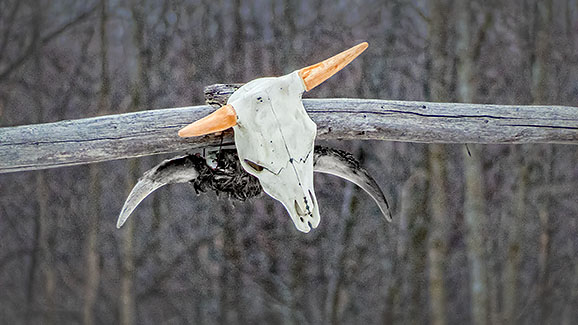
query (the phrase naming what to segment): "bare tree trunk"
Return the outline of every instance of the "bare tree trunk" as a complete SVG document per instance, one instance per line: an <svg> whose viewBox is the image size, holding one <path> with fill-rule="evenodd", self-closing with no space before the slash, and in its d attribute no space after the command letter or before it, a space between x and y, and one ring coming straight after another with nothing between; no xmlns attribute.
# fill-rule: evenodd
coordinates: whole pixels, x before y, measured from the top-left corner
<svg viewBox="0 0 578 325"><path fill-rule="evenodd" d="M245 78L244 74L245 72L245 51L244 46L245 42L243 17L241 15L241 0L233 0L233 34L234 32L231 55L228 61L232 70L232 79L236 82L243 82Z"/></svg>
<svg viewBox="0 0 578 325"><path fill-rule="evenodd" d="M431 215L429 243L428 250L429 272L429 288L432 324L447 324L447 301L444 276L445 272L445 262L447 258L447 235L446 230L448 226L446 171L446 160L447 152L444 145L434 144L429 147L430 182L429 189L429 208Z"/></svg>
<svg viewBox="0 0 578 325"><path fill-rule="evenodd" d="M464 214L466 231L470 278L472 320L474 324L485 324L489 322L489 311L487 249L486 245L487 241L486 228L487 221L485 192L483 179L482 160L483 148L479 145L470 145L469 148L464 147L462 151L465 170L465 191ZM457 44L458 61L457 70L458 101L473 103L475 99L475 92L477 88L474 75L476 60L474 49L479 48L482 44L475 44L482 39L475 39L471 23L474 18L471 13L470 1L457 1L457 7L458 11L457 26L458 39Z"/></svg>
<svg viewBox="0 0 578 325"><path fill-rule="evenodd" d="M281 265L282 263L279 256L279 243L274 240L266 241L265 245L269 247L267 256L268 258L267 269L262 271L267 275L264 276L263 283L264 290L266 294L265 300L270 299L266 296L278 297L282 298L282 288L280 288L278 283L275 279L281 272ZM275 203L270 200L258 204L262 204L264 213L266 220L261 229L273 232L277 230L277 226L275 218L278 217ZM265 319L269 320L272 324L284 324L286 320L284 316L273 308L276 302L271 302L265 312Z"/></svg>
<svg viewBox="0 0 578 325"><path fill-rule="evenodd" d="M136 298L134 281L136 273L135 254L134 219L138 218L132 218L123 226L122 251L122 261L120 305L120 321L122 325L131 325L136 323ZM131 103L130 111L138 110L142 102L148 99L149 84L147 62L147 56L150 55L145 43L145 27L146 17L143 12L142 4L135 1L131 1L130 8L133 18L134 27L133 32L133 41L137 51L136 62L137 60L136 75L136 79L133 84ZM140 176L140 161L137 159L133 159L128 162L128 168L129 174L127 182L127 191L131 190L138 180Z"/></svg>
<svg viewBox="0 0 578 325"><path fill-rule="evenodd" d="M100 180L100 167L96 165L89 165L90 190L89 209L88 235L87 237L85 262L86 268L86 275L84 293L84 298L82 314L83 324L90 325L94 324L94 307L97 297L100 278L100 257L98 249L99 219L101 215L100 202L101 191Z"/></svg>
<svg viewBox="0 0 578 325"><path fill-rule="evenodd" d="M31 321L32 311L34 307L35 293L36 274L40 259L40 243L39 239L40 227L40 220L41 216L37 214L34 226L33 237L33 247L31 255L31 259L29 269L26 271L28 272L27 277L28 279L26 291L26 297L27 309L28 311L26 317L27 318L26 323L30 323ZM40 189L38 186L39 184L44 182L43 175L46 171L39 171L36 177L36 190L37 194ZM37 202L40 207L40 202L38 199L38 193L37 195Z"/></svg>
<svg viewBox="0 0 578 325"><path fill-rule="evenodd" d="M538 213L540 220L541 230L538 257L538 288L540 311L540 323L545 324L552 323L551 319L552 313L551 292L550 277L551 269L552 239L551 239L555 223L551 220L552 200L551 194L547 190L543 198L538 203ZM544 183L551 187L553 184L553 172L554 148L551 144L543 148L545 152L543 153L545 161L543 163Z"/></svg>
<svg viewBox="0 0 578 325"><path fill-rule="evenodd" d="M56 321L54 313L54 292L56 285L56 278L54 270L54 264L50 240L53 231L51 219L49 212L50 190L47 183L47 172L41 171L36 174L36 200L38 204L38 214L35 234L36 238L35 251L30 272L30 281L28 291L28 296L29 304L34 304L34 296L36 277L38 276L40 280L41 288L38 301L43 323L48 324L52 324ZM34 20L32 31L32 41L34 45L34 64L36 71L36 78L35 83L39 86L44 82L43 77L43 68L41 46L39 41L43 22L43 9L40 1L35 1ZM46 112L42 109L43 105L40 92L34 92L33 100L39 108L38 114L36 118L38 122L44 121Z"/></svg>
<svg viewBox="0 0 578 325"><path fill-rule="evenodd" d="M549 87L548 70L549 59L551 50L550 44L551 32L551 27L553 20L552 12L553 0L541 0L535 2L536 23L535 48L534 59L532 63L532 95L534 103L544 103L547 98L547 94L551 87Z"/></svg>
<svg viewBox="0 0 578 325"><path fill-rule="evenodd" d="M515 323L518 309L519 281L518 277L520 265L522 241L522 237L520 227L523 223L526 212L526 204L527 190L529 179L529 172L528 167L523 160L524 153L521 151L525 148L515 148L516 162L520 164L519 171L517 177L517 187L513 201L513 214L508 224L509 234L508 239L507 254L504 269L503 301L504 305L504 323L508 324Z"/></svg>
<svg viewBox="0 0 578 325"><path fill-rule="evenodd" d="M46 182L46 172L42 171L38 173L36 180L36 188L38 207L38 234L37 232L39 246L38 257L39 261L38 268L41 286L40 301L40 306L43 317L43 323L52 324L56 321L54 317L54 299L53 299L56 282L53 266L52 250L49 243L52 230L48 208L49 195L50 191Z"/></svg>
<svg viewBox="0 0 578 325"><path fill-rule="evenodd" d="M90 189L88 233L86 247L86 279L84 291L84 301L82 313L83 324L88 325L94 324L94 308L97 298L100 279L100 257L98 249L98 236L100 228L101 205L101 173L100 166L96 165L90 165L89 168ZM108 70L108 48L106 24L107 24L107 0L100 0L100 43L101 65L101 85L99 101L99 106L96 111L98 115L108 110L109 103L110 81Z"/></svg>
<svg viewBox="0 0 578 325"><path fill-rule="evenodd" d="M430 177L429 192L429 209L431 216L428 252L429 272L429 299L432 324L439 325L447 323L447 301L444 276L445 270L445 261L447 257L447 236L446 231L448 224L446 176L446 161L447 151L445 145L434 144L429 146L429 152L428 156ZM448 99L448 83L446 79L448 59L446 53L448 27L446 25L448 5L444 0L434 0L430 2L429 37L428 52L430 63L430 72L428 81L430 96L433 101L442 101Z"/></svg>
<svg viewBox="0 0 578 325"><path fill-rule="evenodd" d="M295 12L299 7L295 0L283 0L283 13L282 20L283 24L281 44L283 53L281 60L281 69L289 69L282 72L283 73L289 73L292 69L296 69L298 65L295 63L296 53L293 46L294 42L293 43L294 38L298 36L295 21L296 21Z"/></svg>
<svg viewBox="0 0 578 325"><path fill-rule="evenodd" d="M578 317L578 310L574 307L578 305L578 262L575 261L573 268L570 272L573 276L572 282L570 280L569 286L570 292L569 299L566 303L562 317L561 323L567 325L573 324ZM571 256L578 256L578 245L575 245L577 239L573 238L568 238L570 248ZM578 233L578 221L575 217L571 223L570 221L570 233L574 234ZM576 151L575 158L578 159L578 151Z"/></svg>
<svg viewBox="0 0 578 325"><path fill-rule="evenodd" d="M49 205L50 193L47 182L47 172L42 171L37 175L36 184L36 188L38 207L38 235L40 260L39 267L41 281L43 290L41 294L42 299L41 307L43 311L43 322L47 324L52 324L56 321L54 313L54 292L56 284L56 278L54 270L54 264L52 250L50 243L51 237L53 232L51 218L50 214L48 210Z"/></svg>
<svg viewBox="0 0 578 325"><path fill-rule="evenodd" d="M397 257L392 272L397 274L398 279L393 284L388 294L390 301L387 306L393 309L384 315L384 324L405 323L421 324L425 321L419 317L424 313L419 311L420 300L410 297L405 297L408 292L413 296L414 287L423 287L419 284L426 281L416 281L411 277L421 276L425 270L424 262L425 258L424 246L427 230L425 221L426 207L426 200L428 181L424 168L416 168L413 173L403 185L400 199L399 228L397 250ZM415 250L419 244L423 245L417 250L423 252L419 258ZM414 264L421 258L420 264ZM419 267L414 271L414 265ZM409 303L405 304L406 299Z"/></svg>
<svg viewBox="0 0 578 325"><path fill-rule="evenodd" d="M136 298L134 280L136 274L134 246L135 237L134 236L134 220L139 218L133 217L126 221L122 229L121 255L120 290L120 304L119 308L121 325L132 325L136 323ZM138 159L133 159L128 162L128 168L129 174L127 178L127 195L136 183L140 175L140 164Z"/></svg>
<svg viewBox="0 0 578 325"><path fill-rule="evenodd" d="M446 16L449 11L448 5L445 0L432 0L430 3L430 15L428 23L428 36L429 34L428 52L429 74L427 82L428 96L435 102L448 100L449 95L448 91L449 87L448 82L446 79L449 71L448 64L448 60L446 50L448 27L446 23L448 18Z"/></svg>
<svg viewBox="0 0 578 325"><path fill-rule="evenodd" d="M123 225L121 262L120 297L120 304L119 308L120 314L120 324L125 325L131 325L136 323L136 307L134 281L135 272L134 257L134 218L132 218ZM138 174L139 165L137 160L131 160L129 164L130 175L127 188L130 190L136 182L135 174Z"/></svg>
<svg viewBox="0 0 578 325"><path fill-rule="evenodd" d="M292 248L291 280L291 321L292 324L299 324L303 321L301 317L301 307L305 302L307 291L307 285L306 281L307 267L308 266L305 254L303 252L301 247L297 246Z"/></svg>
<svg viewBox="0 0 578 325"><path fill-rule="evenodd" d="M486 231L487 215L485 209L486 206L482 172L481 156L483 151L480 145L473 145L468 148L472 156L468 156L468 149L464 147L463 154L465 169L465 193L464 212L467 240L468 257L470 269L470 285L472 304L472 319L474 324L484 324L489 323L488 276L488 270L486 249L487 237Z"/></svg>
<svg viewBox="0 0 578 325"><path fill-rule="evenodd" d="M340 241L337 246L332 265L334 270L328 284L328 289L326 305L326 319L332 324L339 324L342 311L343 313L342 291L347 271L345 269L345 261L347 257L347 251L351 241L351 237L353 229L356 223L355 212L356 201L355 196L355 189L352 183L347 183L343 192L343 203L341 209L341 215L340 219L345 223L339 236Z"/></svg>
<svg viewBox="0 0 578 325"><path fill-rule="evenodd" d="M427 303L427 280L428 282L426 267L428 258L427 241L430 221L428 217L428 189L430 185L430 179L425 170L427 170L427 146L419 145L415 154L419 156L420 162L415 168L417 175L421 170L425 175L423 178L418 176L410 192L411 205L407 206L408 230L409 239L408 249L406 275L405 283L408 306L402 314L406 316L402 319L402 323L417 324L423 324L427 322L427 315L424 311L424 307Z"/></svg>
<svg viewBox="0 0 578 325"><path fill-rule="evenodd" d="M238 323L243 324L247 322L244 317L245 313L243 303L243 296L242 292L243 286L240 269L242 262L241 252L237 238L237 228L233 216L232 205L228 200L221 202L221 210L224 217L223 234L223 265L221 269L221 324L227 324Z"/></svg>
<svg viewBox="0 0 578 325"><path fill-rule="evenodd" d="M536 25L535 46L535 58L532 64L532 95L534 104L544 103L548 98L551 89L548 76L549 72L548 66L549 62L551 47L551 27L553 20L552 12L553 0L544 0L535 2ZM546 192L543 201L538 206L541 229L538 256L538 298L540 322L544 324L550 323L549 319L551 312L549 282L549 276L551 253L551 236L552 228L550 214L550 195ZM549 146L541 146L541 154L546 150L547 155L544 165L544 176L546 183L551 184L552 157L552 148L550 144Z"/></svg>

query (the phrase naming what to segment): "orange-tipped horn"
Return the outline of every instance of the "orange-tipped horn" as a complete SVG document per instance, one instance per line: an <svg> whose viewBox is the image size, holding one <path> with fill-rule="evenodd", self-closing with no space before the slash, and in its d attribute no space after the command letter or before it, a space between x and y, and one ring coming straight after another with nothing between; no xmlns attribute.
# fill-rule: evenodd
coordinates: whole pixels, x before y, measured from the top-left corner
<svg viewBox="0 0 578 325"><path fill-rule="evenodd" d="M311 90L329 78L342 69L352 61L368 47L368 42L364 42L314 65L309 66L299 70L299 75L303 80L307 91Z"/></svg>
<svg viewBox="0 0 578 325"><path fill-rule="evenodd" d="M188 125L180 130L179 129L178 136L183 137L200 136L225 130L236 125L237 123L237 118L235 110L232 105L227 104L209 115Z"/></svg>

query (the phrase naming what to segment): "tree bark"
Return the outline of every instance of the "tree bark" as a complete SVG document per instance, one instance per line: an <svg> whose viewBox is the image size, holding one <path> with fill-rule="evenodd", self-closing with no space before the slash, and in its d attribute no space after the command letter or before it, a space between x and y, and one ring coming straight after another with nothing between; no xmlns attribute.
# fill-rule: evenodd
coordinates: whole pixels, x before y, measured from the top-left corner
<svg viewBox="0 0 578 325"><path fill-rule="evenodd" d="M343 305L341 300L344 283L347 272L345 263L347 256L353 230L356 223L355 212L356 206L355 189L350 182L344 188L340 220L344 220L344 225L339 236L340 241L337 246L332 265L334 265L334 271L329 279L326 305L326 318L332 324L339 324L341 314L343 311ZM355 146L354 151L360 151L359 145Z"/></svg>
<svg viewBox="0 0 578 325"><path fill-rule="evenodd" d="M101 211L100 207L101 201L101 186L100 182L102 177L100 166L96 165L89 165L90 190L88 232L86 246L86 276L84 292L84 299L82 313L82 320L84 325L91 325L95 324L94 307L97 299L100 280L100 254L98 248L98 235L100 231L100 223ZM107 0L100 0L100 48L101 70L101 85L97 115L109 109L109 104L110 80L108 72L107 22L108 21L107 4Z"/></svg>
<svg viewBox="0 0 578 325"><path fill-rule="evenodd" d="M531 91L534 104L544 103L550 96L551 89L549 75L549 66L551 47L551 32L553 21L552 11L553 1L551 0L535 1L535 22L536 26L535 37L534 61L532 63L532 87ZM539 203L538 212L541 226L538 253L538 299L540 322L544 324L550 323L551 309L550 303L549 276L551 253L551 244L552 222L550 215L550 204L551 198L549 193L545 193L542 202ZM544 155L545 151L546 160L542 163L544 167L543 171L545 180L547 184L551 184L552 178L552 166L553 162L552 155L552 146L540 148L540 154Z"/></svg>
<svg viewBox="0 0 578 325"><path fill-rule="evenodd" d="M136 304L134 290L134 278L136 270L134 263L134 218L132 218L123 225L122 242L121 266L120 279L120 297L119 301L120 323L122 325L131 325L136 323ZM132 175L126 187L131 188L136 183L134 175L138 170L138 162L132 160L129 169Z"/></svg>
<svg viewBox="0 0 578 325"><path fill-rule="evenodd" d="M552 314L551 289L550 281L552 250L552 234L554 230L555 222L551 216L552 204L552 194L547 190L542 199L538 203L538 214L540 221L541 231L540 236L538 256L538 290L540 310L540 323L545 324L552 323L551 318ZM544 181L547 187L551 188L553 184L553 171L554 149L551 145L544 149L544 161L543 163Z"/></svg>
<svg viewBox="0 0 578 325"><path fill-rule="evenodd" d="M47 183L47 173L43 171L36 174L36 199L38 206L38 213L35 228L35 252L33 259L28 292L28 298L29 302L33 307L35 302L33 296L37 296L36 302L38 303L37 307L41 310L41 322L48 324L53 324L56 322L55 315L55 306L54 293L56 286L56 278L51 244L50 244L54 229L49 211L50 189ZM35 9L33 13L34 19L32 30L32 43L36 46L33 50L34 66L36 70L36 74L34 82L39 85L43 82L44 71L42 61L41 45L37 42L39 40L44 18L43 13L42 5L40 1L35 1ZM40 107L42 107L43 101L39 93L35 93L32 100ZM46 112L45 109L40 109L36 117L37 121L44 121ZM38 281L40 285L40 290L37 289L35 285ZM34 293L35 289L39 291L39 295Z"/></svg>
<svg viewBox="0 0 578 325"><path fill-rule="evenodd" d="M89 208L88 233L86 243L86 251L85 260L86 270L83 307L82 312L82 322L86 325L91 325L95 323L94 314L94 308L97 298L100 279L100 256L98 248L99 220L101 216L101 211L100 207L101 199L101 188L100 181L101 179L100 166L92 165L89 168L90 190Z"/></svg>
<svg viewBox="0 0 578 325"><path fill-rule="evenodd" d="M485 197L481 157L483 150L479 145L470 145L468 155L468 148L463 147L463 155L465 171L465 191L464 214L466 230L468 256L470 276L470 285L472 304L472 320L474 324L485 324L489 323L490 319L489 307L487 251L486 243L488 242L486 231L487 218Z"/></svg>
<svg viewBox="0 0 578 325"><path fill-rule="evenodd" d="M471 145L468 147L464 147L462 151L465 173L465 190L464 207L465 231L470 277L471 306L472 324L488 324L489 320L488 266L486 224L487 224L486 203L483 178L482 160L483 148L478 145ZM458 100L464 102L474 102L477 85L475 80L476 60L474 49L479 48L481 40L474 37L472 22L474 18L470 10L471 1L458 1L457 6L457 51L458 55L457 80Z"/></svg>
<svg viewBox="0 0 578 325"><path fill-rule="evenodd" d="M535 46L532 67L532 87L531 91L534 104L544 103L548 96L548 91L552 88L549 86L548 71L549 60L551 49L550 44L551 32L551 28L553 20L552 12L553 0L541 0L535 2L535 13L536 33L534 42Z"/></svg>
<svg viewBox="0 0 578 325"><path fill-rule="evenodd" d="M510 106L475 104L458 104L358 99L306 99L303 104L318 127L317 140L346 139L400 141L432 143L578 143L578 108L558 106ZM0 128L0 173L60 167L190 150L196 148L232 143L232 132L224 131L224 137L213 135L183 139L177 136L178 130L193 121L210 114L214 109L208 106L196 106L116 115L35 125Z"/></svg>
<svg viewBox="0 0 578 325"><path fill-rule="evenodd" d="M449 224L447 189L446 161L447 153L446 146L439 144L431 144L429 148L428 156L429 164L429 208L430 214L428 251L429 275L429 299L431 324L442 325L447 323L447 299L445 279L445 264L447 257L447 229ZM430 68L427 82L430 93L430 98L434 101L443 101L448 99L448 84L446 77L448 70L448 59L445 48L447 43L448 28L445 16L450 8L444 0L432 0L430 4L430 15L428 23L428 32L429 36L428 53Z"/></svg>
<svg viewBox="0 0 578 325"><path fill-rule="evenodd" d="M522 234L519 226L523 224L526 212L526 204L527 190L529 179L529 172L528 167L522 158L527 154L521 151L525 148L516 148L514 153L516 160L520 166L517 177L517 188L514 193L513 204L513 214L507 225L509 231L507 252L504 269L503 291L504 313L504 324L511 324L516 322L518 307L518 297L519 277L518 279L521 258Z"/></svg>
<svg viewBox="0 0 578 325"><path fill-rule="evenodd" d="M135 239L134 234L134 217L132 220L128 220L123 228L124 232L122 235L122 252L120 308L120 323L123 325L131 325L136 323L136 316L137 306L134 280L136 275L135 252L134 243ZM144 15L142 5L136 1L131 1L130 8L133 20L133 42L136 49L136 59L137 63L135 77L132 87L131 102L130 110L134 111L140 107L142 103L148 100L148 92L150 88L148 74L146 64L148 53L145 42L145 22L146 16ZM140 176L140 164L139 160L133 159L127 163L129 173L127 181L127 194L133 188Z"/></svg>
<svg viewBox="0 0 578 325"><path fill-rule="evenodd" d="M429 196L429 210L431 214L428 249L429 275L429 291L430 297L431 319L432 324L447 324L447 298L445 280L447 252L448 248L447 241L447 230L449 226L447 207L447 190L446 160L447 152L443 145L434 144L429 146L429 161L430 173Z"/></svg>
<svg viewBox="0 0 578 325"><path fill-rule="evenodd" d="M422 324L427 323L427 314L424 310L427 303L427 285L428 277L426 268L428 256L427 241L429 229L428 206L428 196L429 178L424 168L417 167L415 183L410 185L408 201L403 201L410 205L406 207L402 206L402 211L407 214L409 240L407 260L408 264L405 283L407 287L407 293L408 307L404 311L404 322L411 324ZM423 160L427 162L427 151L420 154ZM423 169L423 178L420 174Z"/></svg>
<svg viewBox="0 0 578 325"><path fill-rule="evenodd" d="M244 316L245 314L243 303L243 293L242 295L243 286L240 268L242 267L242 254L237 237L237 226L234 219L231 203L226 201L221 203L221 210L224 217L223 232L223 264L221 270L221 315L220 324L227 324L238 323L243 324L247 322Z"/></svg>
<svg viewBox="0 0 578 325"><path fill-rule="evenodd" d="M424 168L418 167L413 169L413 173L403 185L401 196L400 219L400 236L397 250L400 281L397 297L393 295L394 305L394 311L393 316L396 323L425 324L423 306L425 302L422 298L426 290L425 268L426 254L426 241L428 229L426 220L427 212L427 198L428 178ZM394 323L385 320L385 324ZM403 304L404 300L410 303Z"/></svg>

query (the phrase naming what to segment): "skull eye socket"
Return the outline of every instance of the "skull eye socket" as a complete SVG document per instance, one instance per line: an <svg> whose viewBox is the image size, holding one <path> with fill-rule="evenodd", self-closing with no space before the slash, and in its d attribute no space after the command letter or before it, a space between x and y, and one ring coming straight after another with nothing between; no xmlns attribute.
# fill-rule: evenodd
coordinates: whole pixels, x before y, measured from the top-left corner
<svg viewBox="0 0 578 325"><path fill-rule="evenodd" d="M257 164L249 160L245 159L244 158L244 162L249 166L255 171L257 172L261 172L264 168L264 167Z"/></svg>

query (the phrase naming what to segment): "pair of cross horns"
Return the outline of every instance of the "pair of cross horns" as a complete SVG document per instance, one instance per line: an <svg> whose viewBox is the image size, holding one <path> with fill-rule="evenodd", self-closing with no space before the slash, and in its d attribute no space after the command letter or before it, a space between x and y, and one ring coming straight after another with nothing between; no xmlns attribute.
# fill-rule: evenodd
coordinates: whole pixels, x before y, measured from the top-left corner
<svg viewBox="0 0 578 325"><path fill-rule="evenodd" d="M182 137L200 136L223 131L232 127L234 131L235 144L240 163L244 170L257 178L263 190L269 195L283 204L298 230L305 232L317 227L320 221L319 210L313 184L313 171L336 175L351 181L360 186L373 197L388 220L389 216L385 197L375 182L354 160L350 155L336 151L319 151L314 144L318 128L306 112L301 100L303 92L311 90L345 67L369 46L364 42L321 62L280 77L262 78L248 82L231 95L226 105L207 116L181 129L177 134ZM130 194L121 212L117 226L121 226L141 200L157 188L165 184L193 181L199 175L199 171L187 165L187 159L182 157L164 162L146 173Z"/></svg>
<svg viewBox="0 0 578 325"><path fill-rule="evenodd" d="M298 70L297 73L304 85L306 91L309 91L319 85L345 67L364 51L368 46L368 42L364 42L319 63ZM181 137L188 137L205 135L222 131L237 125L237 114L235 108L232 104L227 104L211 114L181 129L177 134Z"/></svg>

